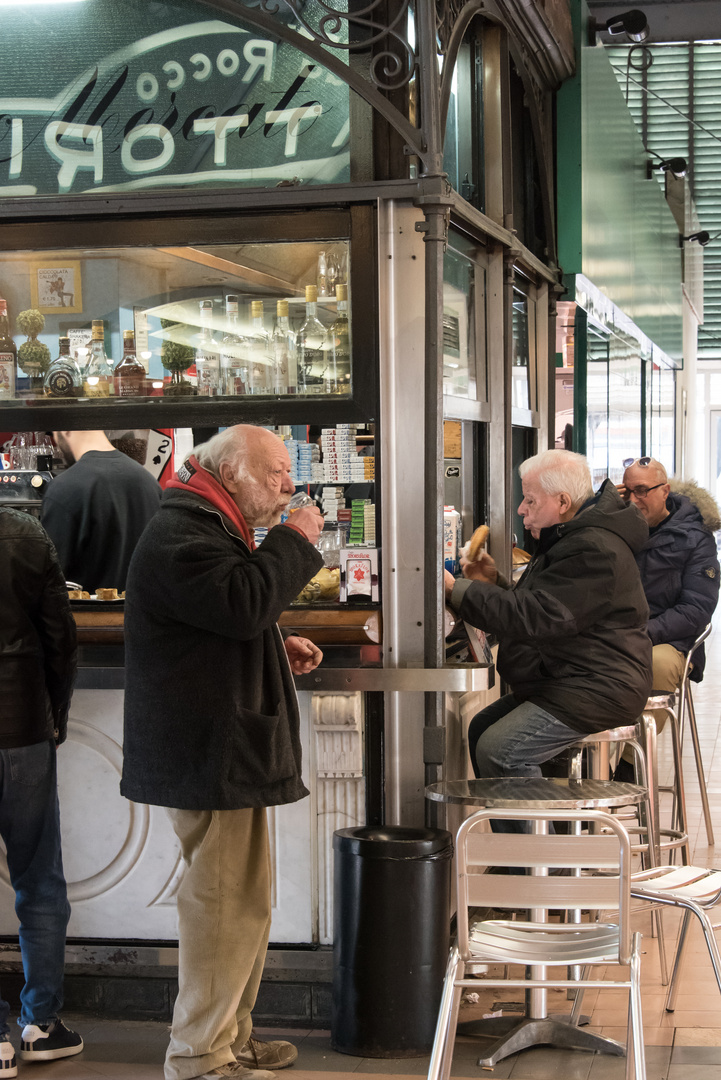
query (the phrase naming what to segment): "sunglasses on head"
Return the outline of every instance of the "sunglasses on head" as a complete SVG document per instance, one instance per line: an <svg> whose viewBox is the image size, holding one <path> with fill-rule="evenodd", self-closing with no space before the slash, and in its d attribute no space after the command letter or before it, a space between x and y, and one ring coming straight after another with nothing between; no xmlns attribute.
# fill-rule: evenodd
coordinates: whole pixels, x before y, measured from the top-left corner
<svg viewBox="0 0 721 1080"><path fill-rule="evenodd" d="M647 467L653 459L649 455L635 459L629 458L622 460L623 468L626 469L634 465L638 465L641 467Z"/></svg>

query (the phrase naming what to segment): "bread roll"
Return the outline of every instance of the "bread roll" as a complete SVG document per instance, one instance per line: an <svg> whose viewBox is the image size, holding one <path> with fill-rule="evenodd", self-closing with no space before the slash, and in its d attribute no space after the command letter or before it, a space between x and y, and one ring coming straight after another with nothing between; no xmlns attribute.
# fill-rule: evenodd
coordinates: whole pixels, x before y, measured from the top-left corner
<svg viewBox="0 0 721 1080"><path fill-rule="evenodd" d="M72 590L68 590L68 598L77 600L84 599L90 599L90 594L88 591L77 589Z"/></svg>
<svg viewBox="0 0 721 1080"><path fill-rule="evenodd" d="M480 525L474 532L467 546L467 551L466 558L468 562L476 562L480 557L483 547L486 543L490 533L490 528L486 525Z"/></svg>
<svg viewBox="0 0 721 1080"><path fill-rule="evenodd" d="M117 588L96 588L96 596L98 600L114 600L119 599L119 594Z"/></svg>

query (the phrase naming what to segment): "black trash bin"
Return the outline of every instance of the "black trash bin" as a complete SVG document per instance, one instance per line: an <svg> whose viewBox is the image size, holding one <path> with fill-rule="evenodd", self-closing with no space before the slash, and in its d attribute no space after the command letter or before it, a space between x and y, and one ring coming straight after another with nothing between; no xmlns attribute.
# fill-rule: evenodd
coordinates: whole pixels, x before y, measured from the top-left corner
<svg viewBox="0 0 721 1080"><path fill-rule="evenodd" d="M352 1055L383 1058L421 1056L431 1051L449 949L450 902L453 844L451 832L435 829L388 826L344 829L334 832L334 933L331 1043L334 1050Z"/></svg>

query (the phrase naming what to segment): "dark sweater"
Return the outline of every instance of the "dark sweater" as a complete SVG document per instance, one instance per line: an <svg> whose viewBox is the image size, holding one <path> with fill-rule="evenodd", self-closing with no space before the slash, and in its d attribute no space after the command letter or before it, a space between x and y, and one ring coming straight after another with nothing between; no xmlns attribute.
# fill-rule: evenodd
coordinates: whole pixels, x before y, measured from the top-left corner
<svg viewBox="0 0 721 1080"><path fill-rule="evenodd" d="M98 587L124 590L130 559L143 530L158 509L161 495L160 486L147 470L118 450L106 451L88 451L66 471L55 477L47 490L42 503L42 523L55 545L66 579L77 583L93 594Z"/></svg>
<svg viewBox="0 0 721 1080"><path fill-rule="evenodd" d="M121 793L133 801L186 809L212 810L270 806L295 801L308 794L302 782L298 703L293 679L277 620L322 564L322 556L299 532L282 524L271 529L259 549L251 552L228 517L193 492L167 489L159 511L144 533L131 562L125 608L126 673L124 757Z"/></svg>
<svg viewBox="0 0 721 1080"><path fill-rule="evenodd" d="M520 702L532 701L583 735L636 721L651 690L651 643L646 631L648 608L634 557L648 538L648 527L635 507L625 505L610 481L606 481L595 498L568 522L542 530L536 553L515 589L471 581L456 582L451 605L470 623L499 637L498 670Z"/></svg>

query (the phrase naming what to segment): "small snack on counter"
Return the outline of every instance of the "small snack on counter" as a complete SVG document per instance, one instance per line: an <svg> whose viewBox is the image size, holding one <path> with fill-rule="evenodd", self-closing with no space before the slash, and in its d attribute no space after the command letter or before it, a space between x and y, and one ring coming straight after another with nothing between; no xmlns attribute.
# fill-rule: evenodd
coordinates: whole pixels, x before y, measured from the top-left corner
<svg viewBox="0 0 721 1080"><path fill-rule="evenodd" d="M88 591L80 589L69 589L68 592L68 598L72 600L90 599L90 594Z"/></svg>
<svg viewBox="0 0 721 1080"><path fill-rule="evenodd" d="M117 600L122 598L117 588L96 588L96 598L99 600Z"/></svg>
<svg viewBox="0 0 721 1080"><path fill-rule="evenodd" d="M329 568L324 566L307 584L296 599L294 603L311 603L321 601L338 601L340 589L340 568Z"/></svg>

